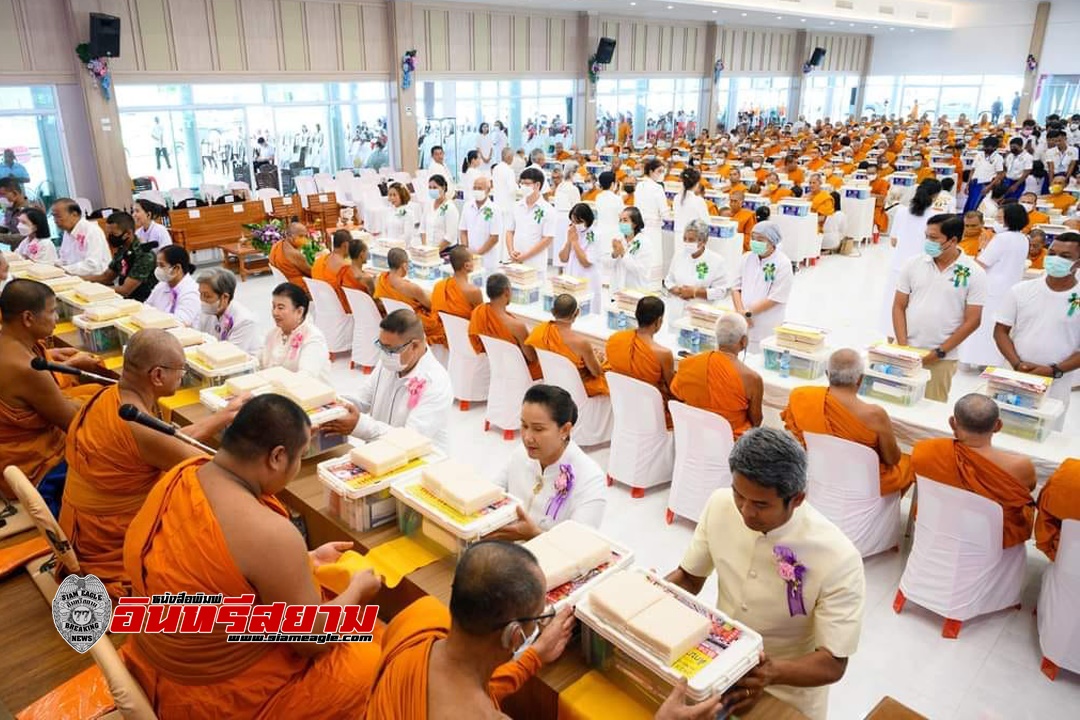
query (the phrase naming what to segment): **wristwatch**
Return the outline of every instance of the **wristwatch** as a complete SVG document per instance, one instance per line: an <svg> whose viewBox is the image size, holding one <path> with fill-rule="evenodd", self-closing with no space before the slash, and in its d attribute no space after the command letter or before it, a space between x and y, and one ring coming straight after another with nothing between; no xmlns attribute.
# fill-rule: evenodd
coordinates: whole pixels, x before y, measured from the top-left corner
<svg viewBox="0 0 1080 720"><path fill-rule="evenodd" d="M945 359L948 353L939 347L934 349L934 353L938 359Z"/></svg>
<svg viewBox="0 0 1080 720"><path fill-rule="evenodd" d="M747 310L744 314L744 315L747 319L751 319L753 315L752 311Z"/></svg>
<svg viewBox="0 0 1080 720"><path fill-rule="evenodd" d="M1052 375L1053 379L1060 379L1064 377L1064 372L1056 363L1049 365L1052 371Z"/></svg>

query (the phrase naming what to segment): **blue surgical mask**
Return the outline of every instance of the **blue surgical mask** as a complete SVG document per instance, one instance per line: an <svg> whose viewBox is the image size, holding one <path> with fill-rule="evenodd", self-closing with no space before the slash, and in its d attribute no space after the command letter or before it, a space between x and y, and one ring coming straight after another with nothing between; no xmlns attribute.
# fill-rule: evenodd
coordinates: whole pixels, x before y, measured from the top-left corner
<svg viewBox="0 0 1080 720"><path fill-rule="evenodd" d="M941 244L935 241L929 240L924 241L924 252L932 258L937 258L944 252Z"/></svg>
<svg viewBox="0 0 1080 720"><path fill-rule="evenodd" d="M428 191L429 198L434 199L438 198L440 193L439 189L433 188L429 188Z"/></svg>
<svg viewBox="0 0 1080 720"><path fill-rule="evenodd" d="M1048 277L1061 278L1067 277L1072 274L1073 261L1063 257L1057 256L1048 256L1042 261Z"/></svg>
<svg viewBox="0 0 1080 720"><path fill-rule="evenodd" d="M757 256L764 256L768 251L768 242L757 240L750 240L750 251Z"/></svg>
<svg viewBox="0 0 1080 720"><path fill-rule="evenodd" d="M627 222L619 222L619 232L625 237L630 237L633 233L633 227L631 223Z"/></svg>

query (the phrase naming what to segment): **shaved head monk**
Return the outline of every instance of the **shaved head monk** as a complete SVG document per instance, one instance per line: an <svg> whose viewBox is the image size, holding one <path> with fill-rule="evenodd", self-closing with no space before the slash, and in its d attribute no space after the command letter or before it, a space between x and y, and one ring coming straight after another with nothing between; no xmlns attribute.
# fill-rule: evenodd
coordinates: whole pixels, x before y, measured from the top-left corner
<svg viewBox="0 0 1080 720"><path fill-rule="evenodd" d="M474 349L478 353L485 353L485 348L479 336L486 336L505 341L518 346L528 366L532 380L538 380L543 376L537 357L535 349L525 344L530 332L523 321L508 311L508 306L511 299L511 283L505 274L496 273L489 276L486 281L486 291L488 302L475 308L471 314L469 326L469 337Z"/></svg>
<svg viewBox="0 0 1080 720"><path fill-rule="evenodd" d="M545 578L534 556L524 547L503 541L482 541L470 547L460 558L453 579L449 610L433 597L426 597L410 605L391 621L384 636L383 658L366 717L383 720L440 720L506 718L498 708L502 700L519 689L545 663L553 662L562 654L573 627L573 613L569 606L556 615L546 604Z"/></svg>
<svg viewBox="0 0 1080 720"><path fill-rule="evenodd" d="M735 440L751 428L760 426L763 418L762 410L763 382L760 375L743 363L738 357L748 346L748 326L745 318L735 313L725 313L716 322L717 349L688 357L681 361L671 387L674 396L689 405L719 414L729 423Z"/></svg>
<svg viewBox="0 0 1080 720"><path fill-rule="evenodd" d="M332 252L323 254L317 257L311 267L311 278L325 282L334 289L346 312L351 311L342 289L343 285L343 270L351 273L351 265L349 255L349 243L353 240L350 232L346 230L338 230L333 233L332 240Z"/></svg>
<svg viewBox="0 0 1080 720"><path fill-rule="evenodd" d="M408 252L401 248L392 248L387 255L388 270L378 276L375 285L375 298L380 300L388 298L407 304L422 321L428 344L447 345L445 332L437 315L432 312L431 296L418 285L407 279L409 266Z"/></svg>
<svg viewBox="0 0 1080 720"><path fill-rule="evenodd" d="M904 493L915 480L909 457L901 453L887 412L881 407L863 401L856 396L864 373L863 361L857 350L841 349L831 355L828 362L828 387L799 387L790 392L788 405L780 414L787 428L805 445L803 433L809 432L833 436L869 447L877 453L880 463L879 471L881 496L885 496L896 492Z"/></svg>
<svg viewBox="0 0 1080 720"><path fill-rule="evenodd" d="M555 298L552 309L553 320L541 323L534 328L526 340L526 344L536 349L549 351L566 357L578 370L588 397L610 394L603 374L602 362L590 341L572 329L574 321L579 317L579 309L576 297L563 293Z"/></svg>
<svg viewBox="0 0 1080 720"><path fill-rule="evenodd" d="M307 227L298 222L291 222L286 231L286 235L281 241L274 243L268 256L269 263L283 273L287 281L302 288L307 291L305 278L312 276L311 267L306 258L299 248L309 241Z"/></svg>
<svg viewBox="0 0 1080 720"><path fill-rule="evenodd" d="M743 234L744 238L744 252L749 251L749 244L751 231L756 223L756 215L754 211L744 207L743 203L745 198L745 186L743 190L732 190L729 195L729 206L731 213L731 219L738 223L737 232Z"/></svg>
<svg viewBox="0 0 1080 720"><path fill-rule="evenodd" d="M1080 459L1072 458L1065 460L1049 479L1039 495L1034 530L1036 545L1051 561L1055 561L1059 543L1063 520L1080 520Z"/></svg>
<svg viewBox="0 0 1080 720"><path fill-rule="evenodd" d="M146 329L133 335L125 350L123 371L118 384L102 388L79 409L68 430L65 455L69 470L59 520L85 572L98 576L113 597L130 595L130 583L123 569L123 543L127 528L162 473L189 458L200 455L201 451L186 443L140 425L121 420L117 412L122 404L131 404L147 414L160 417L158 401L176 394L184 374L185 358L180 342L165 330ZM237 403L185 428L185 434L205 442L230 423L241 403Z"/></svg>
<svg viewBox="0 0 1080 720"><path fill-rule="evenodd" d="M984 218L982 213L976 209L963 214L964 227L960 247L965 254L975 257L983 250L993 237L994 233L992 229L984 227Z"/></svg>
<svg viewBox="0 0 1080 720"><path fill-rule="evenodd" d="M354 238L349 241L348 248L349 265L341 270L340 283L342 287L360 290L374 296L374 278L365 270L364 266L368 259L369 254L367 245L363 240ZM380 314L385 315L385 311L379 301ZM347 308L347 312L351 312L351 308Z"/></svg>
<svg viewBox="0 0 1080 720"><path fill-rule="evenodd" d="M1024 542L1031 537L1035 506L1031 493L1035 486L1036 478L1034 465L1028 457L992 448L992 436L1002 428L997 405L990 397L969 393L956 402L950 423L956 439L939 438L921 441L915 444L912 453L912 464L916 474L931 480L977 493L1001 505L1003 512L1003 547L1007 548Z"/></svg>
<svg viewBox="0 0 1080 720"><path fill-rule="evenodd" d="M433 288L431 298L431 311L437 317L443 312L467 319L471 319L472 311L483 303L481 290L470 282L469 276L474 269L472 252L465 246L457 245L449 249L449 258L454 276L438 281Z"/></svg>
<svg viewBox="0 0 1080 720"><path fill-rule="evenodd" d="M256 604L360 606L372 600L381 583L370 571L354 574L345 591L325 604L312 569L337 560L352 543L329 543L310 553L284 507L274 496L295 477L310 439L310 421L302 408L283 396L268 393L248 401L224 433L217 456L192 458L164 474L130 525L124 545L124 565L137 597L185 591L228 596L254 595ZM229 643L222 624L209 633L139 633L124 646L125 661L162 720L173 718L355 718L363 716L381 653L373 643L347 642ZM326 614L317 614L314 634L324 632Z"/></svg>
<svg viewBox="0 0 1080 720"><path fill-rule="evenodd" d="M75 387L70 385L71 376L55 376L51 373L33 370L30 362L35 358L42 358L87 370L101 370L100 363L93 355L70 348L47 350L44 341L53 334L57 322L55 293L47 286L33 280L14 279L7 284L0 295L0 425L0 467L16 466L34 483L55 515L59 515L65 477L64 448L65 433L79 406L80 400L68 396L98 388L94 386Z"/></svg>
<svg viewBox="0 0 1080 720"><path fill-rule="evenodd" d="M673 426L666 402L671 398L670 386L675 374L674 357L671 350L655 342L655 335L662 328L665 310L664 302L659 297L645 296L638 301L635 311L635 317L638 327L616 332L609 337L605 350L605 369L640 380L657 388L661 395L668 428Z"/></svg>

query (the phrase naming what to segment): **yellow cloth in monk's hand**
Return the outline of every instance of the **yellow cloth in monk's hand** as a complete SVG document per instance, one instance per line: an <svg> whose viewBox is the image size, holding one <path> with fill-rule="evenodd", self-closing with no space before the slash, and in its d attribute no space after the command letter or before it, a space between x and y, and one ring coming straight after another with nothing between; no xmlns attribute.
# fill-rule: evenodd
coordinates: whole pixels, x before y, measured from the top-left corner
<svg viewBox="0 0 1080 720"><path fill-rule="evenodd" d="M318 583L335 594L339 594L345 590L353 574L370 569L384 578L384 584L390 588L396 587L403 577L440 559L442 555L431 550L423 544L409 537L401 537L373 548L366 556L351 550L344 552L337 562L321 566L314 570Z"/></svg>

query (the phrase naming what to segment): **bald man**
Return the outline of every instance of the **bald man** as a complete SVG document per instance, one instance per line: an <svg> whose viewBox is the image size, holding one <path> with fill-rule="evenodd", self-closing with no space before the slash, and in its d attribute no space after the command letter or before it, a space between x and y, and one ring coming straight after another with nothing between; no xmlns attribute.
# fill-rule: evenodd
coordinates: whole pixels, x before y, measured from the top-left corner
<svg viewBox="0 0 1080 720"><path fill-rule="evenodd" d="M738 223L737 232L743 235L744 243L744 252L749 251L750 234L756 222L756 216L755 212L744 206L745 190L731 190L729 197L729 206L731 213L731 219Z"/></svg>
<svg viewBox="0 0 1080 720"><path fill-rule="evenodd" d="M460 245L468 249L471 253L481 256L485 274L496 272L499 261L499 243L503 230L503 210L491 198L492 180L484 176L479 176L474 180L470 198L467 197L462 210L459 229L460 233Z"/></svg>
<svg viewBox="0 0 1080 720"><path fill-rule="evenodd" d="M185 358L180 342L167 331L147 329L133 335L124 353L124 367L119 383L102 388L81 407L68 429L65 453L68 471L59 521L74 549L83 572L96 575L114 598L130 595L130 582L123 569L123 544L126 530L162 473L189 458L202 454L198 449L178 439L119 418L118 407L127 403L152 416L161 417L158 401L176 394L184 374ZM242 402L237 398L228 408L186 427L184 433L205 443L231 422Z"/></svg>
<svg viewBox="0 0 1080 720"><path fill-rule="evenodd" d="M589 339L574 330L573 323L579 316L579 308L575 296L563 293L555 298L552 309L553 320L541 323L534 327L525 342L535 349L548 351L561 355L569 360L577 369L588 396L608 395L609 391L602 367L603 360L598 355Z"/></svg>
<svg viewBox="0 0 1080 720"><path fill-rule="evenodd" d="M387 255L388 270L378 276L375 282L375 299L380 300L388 298L407 304L420 319L423 324L428 344L446 345L446 336L440 320L432 311L431 297L422 287L408 279L409 259L407 252L401 248L392 248Z"/></svg>
<svg viewBox="0 0 1080 720"><path fill-rule="evenodd" d="M33 370L30 362L38 357L92 371L101 369L98 359L87 353L73 349L47 350L44 343L55 331L57 301L54 293L48 286L32 280L16 279L8 283L0 296L0 313L3 323L0 329L0 467L15 465L34 483L55 515L59 515L66 467L63 461L65 433L80 404L66 395L61 385L69 382L71 376L55 376L51 373Z"/></svg>
<svg viewBox="0 0 1080 720"><path fill-rule="evenodd" d="M307 227L298 222L291 222L287 228L286 235L281 241L274 243L268 256L271 265L282 272L288 282L297 285L307 291L305 279L311 277L312 273L309 263L299 248L309 242Z"/></svg>
<svg viewBox="0 0 1080 720"><path fill-rule="evenodd" d="M864 363L859 353L851 349L840 349L831 355L828 362L828 387L809 386L796 388L790 393L788 406L780 413L786 427L806 446L804 433L808 432L829 435L866 446L875 451L879 458L880 494L884 496L897 492L903 493L915 480L909 457L901 453L888 413L882 407L862 401L857 394L863 377Z"/></svg>
<svg viewBox="0 0 1080 720"><path fill-rule="evenodd" d="M1036 505L1031 494L1036 482L1035 468L1030 458L993 448L992 438L1002 427L997 404L990 397L972 393L958 399L949 422L955 439L941 438L924 440L915 444L912 453L912 464L916 475L976 493L1001 505L1003 512L1003 547L1007 548L1027 541L1031 536Z"/></svg>
<svg viewBox="0 0 1080 720"><path fill-rule="evenodd" d="M479 288L472 284L469 276L473 271L473 256L469 249L459 244L450 249L449 258L453 275L437 282L431 292L431 312L441 319L440 313L446 313L470 320L473 309L483 303L483 296Z"/></svg>
<svg viewBox="0 0 1080 720"><path fill-rule="evenodd" d="M1024 228L1023 232L1028 233L1035 226L1049 223L1050 219L1048 214L1036 208L1038 197L1036 193L1032 192L1024 192L1019 197L1019 202L1025 209L1028 213L1028 226Z"/></svg>
<svg viewBox="0 0 1080 720"><path fill-rule="evenodd" d="M542 375L535 349L525 344L530 332L522 320L509 312L508 307L511 297L511 283L505 274L496 273L489 276L486 281L486 290L488 302L475 308L472 313L469 326L469 337L475 351L479 354L487 352L480 337L485 336L505 341L519 348L527 364L533 380L539 380Z"/></svg>

